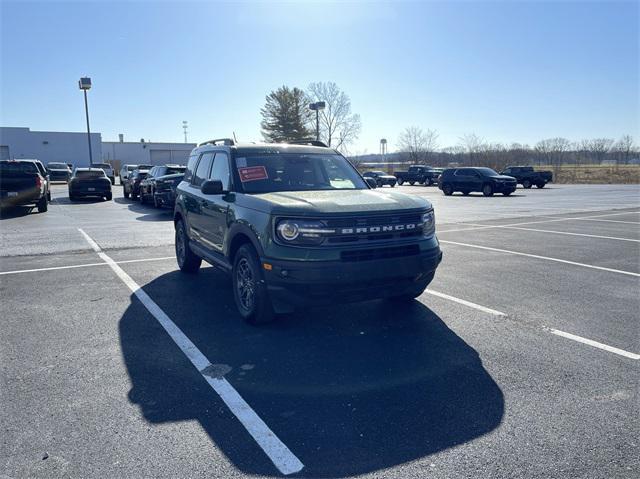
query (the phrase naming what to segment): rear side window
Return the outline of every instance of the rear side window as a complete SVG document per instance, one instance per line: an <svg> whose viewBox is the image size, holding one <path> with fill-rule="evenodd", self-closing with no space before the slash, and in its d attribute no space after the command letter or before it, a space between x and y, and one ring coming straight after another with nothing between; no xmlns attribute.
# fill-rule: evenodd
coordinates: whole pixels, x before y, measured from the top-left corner
<svg viewBox="0 0 640 479"><path fill-rule="evenodd" d="M228 156L226 153L221 153L216 153L212 171L211 174L211 179L216 180L220 180L222 183L224 191L230 191L230 174Z"/></svg>
<svg viewBox="0 0 640 479"><path fill-rule="evenodd" d="M197 169L193 177L192 184L195 186L201 186L204 181L208 178L211 167L213 160L214 152L209 152L203 154L198 164Z"/></svg>
<svg viewBox="0 0 640 479"><path fill-rule="evenodd" d="M199 155L191 155L188 160L187 166L185 172L184 181L185 181L189 182L193 176L194 170L197 162L198 156Z"/></svg>

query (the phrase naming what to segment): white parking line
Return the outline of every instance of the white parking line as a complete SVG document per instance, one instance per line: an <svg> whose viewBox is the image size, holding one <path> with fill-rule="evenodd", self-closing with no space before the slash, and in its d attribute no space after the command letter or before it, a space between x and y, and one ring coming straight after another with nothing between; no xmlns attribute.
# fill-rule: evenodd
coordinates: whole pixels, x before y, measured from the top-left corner
<svg viewBox="0 0 640 479"><path fill-rule="evenodd" d="M629 358L636 360L640 359L640 354L633 353L601 343L579 336L568 333L558 330L550 328L546 328L553 334L585 344L607 351Z"/></svg>
<svg viewBox="0 0 640 479"><path fill-rule="evenodd" d="M566 232L554 230L546 230L530 228L525 228L516 226L506 225L493 226L496 228L511 229L527 231L536 232L555 234L574 236L603 239L632 242L640 243L640 240L625 238L606 236L580 233ZM469 223L470 225L474 225L474 224ZM475 225L476 226L483 226L481 225Z"/></svg>
<svg viewBox="0 0 640 479"><path fill-rule="evenodd" d="M59 270L100 266L106 266L107 264L103 262L100 263L92 263L73 265L67 265L63 266L39 268L31 269L0 272L0 275L5 275L36 272ZM141 262L160 261L172 259L175 259L175 256L169 256L167 257L145 258L139 259L115 261L116 264L121 264Z"/></svg>
<svg viewBox="0 0 640 479"><path fill-rule="evenodd" d="M452 296L439 292L433 290L427 289L424 293L430 294L434 296L449 300L472 308L477 310L497 316L506 316L506 314L502 312L474 303Z"/></svg>
<svg viewBox="0 0 640 479"><path fill-rule="evenodd" d="M245 428L281 473L287 475L298 472L303 469L304 465L273 432L224 377L212 376L208 371L214 369L212 364L195 345L136 282L105 253L101 249L99 245L82 229L77 228L98 255L107 263L116 274L129 288L161 325L193 365Z"/></svg>
<svg viewBox="0 0 640 479"><path fill-rule="evenodd" d="M611 213L603 215L597 215L581 217L567 217L542 220L530 221L514 223L503 225L479 225L472 223L460 223L460 225L468 225L473 227L451 229L449 230L438 230L438 233L461 232L504 227L519 226L557 222L577 220L609 221L614 222L612 221L619 222L615 220L604 220L596 219L602 217L633 213L635 212L626 212L624 213ZM640 223L632 222L627 223L635 224L640 226Z"/></svg>
<svg viewBox="0 0 640 479"><path fill-rule="evenodd" d="M498 252L522 256L549 261L557 262L582 267L598 270L622 274L636 277L640 277L640 274L632 272L586 264L555 258L520 252L490 247L450 241L440 240L440 243L450 244Z"/></svg>

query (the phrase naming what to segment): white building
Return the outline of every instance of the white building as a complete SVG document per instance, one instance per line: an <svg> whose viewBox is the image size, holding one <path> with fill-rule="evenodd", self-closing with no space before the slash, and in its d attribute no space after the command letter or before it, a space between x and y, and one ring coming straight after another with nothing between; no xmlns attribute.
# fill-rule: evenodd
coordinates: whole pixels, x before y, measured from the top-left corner
<svg viewBox="0 0 640 479"><path fill-rule="evenodd" d="M58 162L71 163L75 166L87 166L89 162L89 151L88 140L86 132L64 132L32 131L28 128L20 127L0 127L0 159L8 159L33 158L41 160L45 164L49 162ZM94 162L101 162L102 152L101 133L91 133L91 140L92 153Z"/></svg>
<svg viewBox="0 0 640 479"><path fill-rule="evenodd" d="M112 142L102 141L102 161L111 163L114 166L119 168L122 164L145 164L158 165L170 163L185 165L191 150L197 145L190 143L170 143L148 142L142 140L139 142L123 142L125 141Z"/></svg>
<svg viewBox="0 0 640 479"><path fill-rule="evenodd" d="M80 132L62 132L32 131L28 128L20 127L0 127L0 159L10 159L31 158L40 159L43 163L56 162L70 163L76 166L89 166L89 151L87 134ZM191 151L196 145L192 143L170 143L148 142L142 140L138 142L126 142L122 141L114 142L103 142L100 133L91 133L91 140L93 163L108 162L117 170L124 164L164 164L168 163L185 164Z"/></svg>

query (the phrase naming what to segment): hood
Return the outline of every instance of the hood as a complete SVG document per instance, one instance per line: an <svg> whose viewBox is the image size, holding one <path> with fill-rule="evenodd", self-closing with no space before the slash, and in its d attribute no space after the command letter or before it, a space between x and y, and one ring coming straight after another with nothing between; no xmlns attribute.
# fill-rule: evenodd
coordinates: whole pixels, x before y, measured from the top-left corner
<svg viewBox="0 0 640 479"><path fill-rule="evenodd" d="M515 179L514 177L500 174L498 175L493 176L490 178L505 180L511 180L515 181Z"/></svg>
<svg viewBox="0 0 640 479"><path fill-rule="evenodd" d="M176 174L172 174L161 176L156 178L156 180L163 180L163 181L167 180L171 180L184 177L184 173L174 173Z"/></svg>
<svg viewBox="0 0 640 479"><path fill-rule="evenodd" d="M361 189L363 190L333 190L311 191L280 192L244 195L237 200L244 206L258 210L275 214L290 214L313 215L388 212L403 210L427 209L431 207L431 203L423 198L400 193L377 190Z"/></svg>

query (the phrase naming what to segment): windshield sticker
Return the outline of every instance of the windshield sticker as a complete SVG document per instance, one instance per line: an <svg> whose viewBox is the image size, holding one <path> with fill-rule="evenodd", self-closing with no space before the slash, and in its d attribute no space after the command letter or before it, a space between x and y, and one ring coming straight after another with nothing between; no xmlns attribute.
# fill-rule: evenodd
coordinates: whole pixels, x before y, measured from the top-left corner
<svg viewBox="0 0 640 479"><path fill-rule="evenodd" d="M269 179L265 166L254 166L250 167L238 168L238 172L240 177L241 182L246 182L253 181Z"/></svg>
<svg viewBox="0 0 640 479"><path fill-rule="evenodd" d="M245 157L239 157L241 158L236 158L236 164L238 168L245 167L247 166L247 162Z"/></svg>

